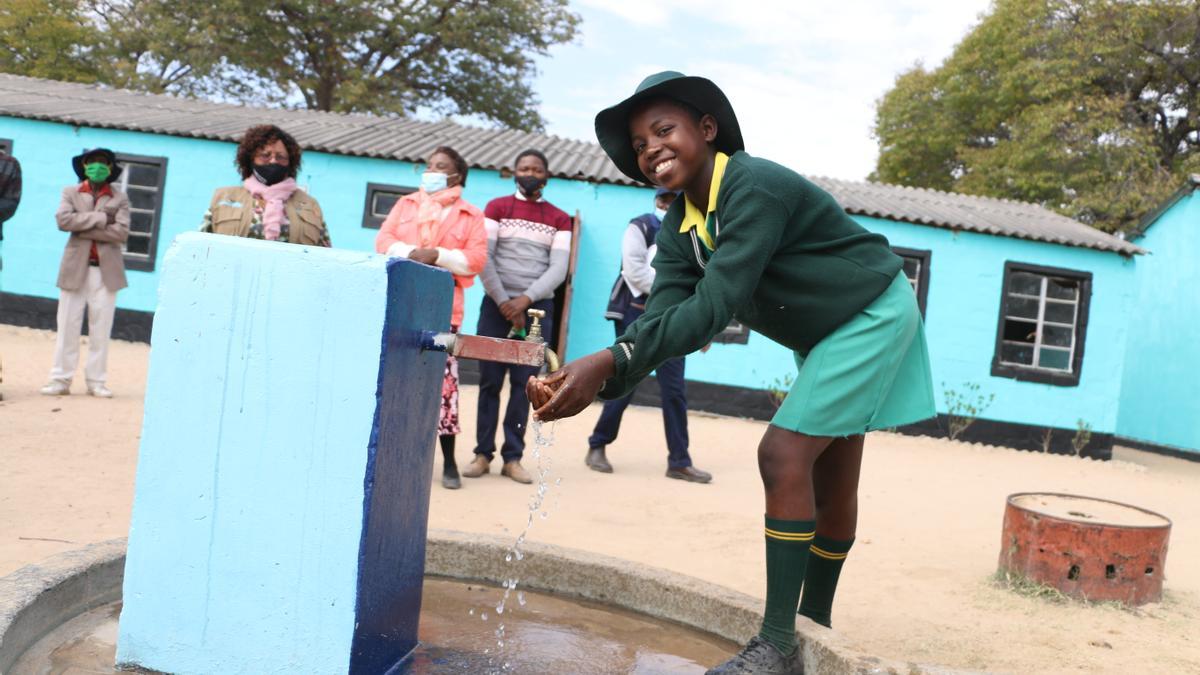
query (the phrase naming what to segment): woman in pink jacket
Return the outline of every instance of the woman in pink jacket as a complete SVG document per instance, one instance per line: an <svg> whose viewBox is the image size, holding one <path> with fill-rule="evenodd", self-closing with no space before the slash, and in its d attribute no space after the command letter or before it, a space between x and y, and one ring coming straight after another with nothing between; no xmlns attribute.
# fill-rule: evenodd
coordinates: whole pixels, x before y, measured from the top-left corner
<svg viewBox="0 0 1200 675"><path fill-rule="evenodd" d="M453 274L455 281L451 329L457 331L463 320L464 290L472 284L487 262L487 239L483 211L461 198L469 167L461 155L451 148L444 146L435 149L429 157L420 190L399 199L383 223L375 243L377 252L444 268ZM458 416L458 371L456 359L448 355L443 385L441 415L438 433L444 459L442 485L448 489L459 489L461 483L454 456L455 437L460 431Z"/></svg>

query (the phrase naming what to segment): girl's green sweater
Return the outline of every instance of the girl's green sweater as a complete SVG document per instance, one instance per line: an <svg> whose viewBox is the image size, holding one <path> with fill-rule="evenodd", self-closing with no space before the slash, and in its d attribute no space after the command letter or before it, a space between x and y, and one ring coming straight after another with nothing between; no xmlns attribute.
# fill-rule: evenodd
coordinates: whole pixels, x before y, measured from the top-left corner
<svg viewBox="0 0 1200 675"><path fill-rule="evenodd" d="M850 218L831 196L793 171L769 161L738 152L731 156L721 181L713 224L717 250L710 253L692 231L680 232L685 200L677 198L663 220L653 265L657 271L645 312L612 347L617 373L606 384L600 397L610 399L623 396L664 361L702 349L735 318L750 328L803 355L819 341L878 297L896 277L902 264L882 235L869 232Z"/></svg>

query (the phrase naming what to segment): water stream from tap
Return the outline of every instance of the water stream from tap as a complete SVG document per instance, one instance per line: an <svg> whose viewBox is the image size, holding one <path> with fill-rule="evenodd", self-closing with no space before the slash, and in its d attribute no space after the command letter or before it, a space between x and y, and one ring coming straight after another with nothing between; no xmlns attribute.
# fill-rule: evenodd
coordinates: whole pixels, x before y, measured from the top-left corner
<svg viewBox="0 0 1200 675"><path fill-rule="evenodd" d="M505 554L505 563L509 572L503 584L504 591L502 597L493 608L499 624L494 633L496 640L494 659L489 659L493 672L506 673L512 672L511 664L505 655L506 629L502 616L509 607L509 602L514 596L518 606L526 606L525 592L518 590L520 579L519 567L526 555L523 547L536 520L548 518L551 510L545 500L551 489L550 477L553 463L551 458L543 451L554 444L553 425L548 434L544 433L543 423L536 419L531 422L534 439L532 453L536 461L535 477L535 490L530 498L526 523L522 531ZM489 612L485 610L478 613L482 621L489 621ZM560 491L555 489L554 507L558 504ZM554 480L553 486L557 488L561 486L562 477ZM490 648L484 651L491 656ZM470 614L476 614L473 608Z"/></svg>

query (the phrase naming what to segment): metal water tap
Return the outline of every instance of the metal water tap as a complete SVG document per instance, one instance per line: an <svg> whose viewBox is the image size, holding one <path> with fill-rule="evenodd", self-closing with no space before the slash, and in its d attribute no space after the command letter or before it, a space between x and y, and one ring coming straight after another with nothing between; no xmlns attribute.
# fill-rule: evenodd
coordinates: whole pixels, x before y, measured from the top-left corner
<svg viewBox="0 0 1200 675"><path fill-rule="evenodd" d="M530 320L530 327L524 340L517 340L442 332L424 331L421 336L421 349L429 351L442 351L456 357L520 365L541 367L545 364L550 372L558 371L560 364L557 354L546 345L541 333L540 321L546 314L541 310L529 309L528 313Z"/></svg>
<svg viewBox="0 0 1200 675"><path fill-rule="evenodd" d="M545 341L541 334L542 328L540 322L545 316L545 310L529 309L526 314L530 317L530 323L525 340L527 342L545 344ZM554 372L558 370L560 366L560 362L555 352L547 346L544 349L544 359L549 372Z"/></svg>

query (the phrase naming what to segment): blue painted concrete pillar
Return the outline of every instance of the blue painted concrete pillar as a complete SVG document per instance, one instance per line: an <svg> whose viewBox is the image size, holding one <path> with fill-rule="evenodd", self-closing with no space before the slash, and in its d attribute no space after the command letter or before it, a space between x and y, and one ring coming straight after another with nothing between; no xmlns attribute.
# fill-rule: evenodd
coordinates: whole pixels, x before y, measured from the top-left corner
<svg viewBox="0 0 1200 675"><path fill-rule="evenodd" d="M415 647L423 574L429 490L445 354L419 350L420 332L448 330L453 285L449 273L410 262L357 253L191 233L178 236L164 262L154 328L117 654L117 663L174 673L384 673Z"/></svg>

